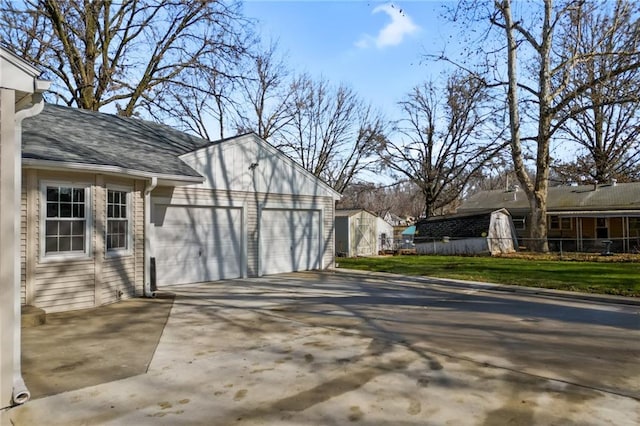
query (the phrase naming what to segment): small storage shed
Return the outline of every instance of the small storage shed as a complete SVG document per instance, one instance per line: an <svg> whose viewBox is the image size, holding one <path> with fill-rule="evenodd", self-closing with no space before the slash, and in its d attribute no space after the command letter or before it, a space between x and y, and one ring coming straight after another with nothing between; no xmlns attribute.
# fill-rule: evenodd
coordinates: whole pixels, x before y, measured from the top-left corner
<svg viewBox="0 0 640 426"><path fill-rule="evenodd" d="M393 250L394 246L394 240L393 236L394 232L393 226L381 217L376 217L377 251L378 253L382 253L387 250Z"/></svg>
<svg viewBox="0 0 640 426"><path fill-rule="evenodd" d="M440 217L434 217L419 221L416 226L416 233L414 240L417 252L421 254L474 254L489 253L493 255L514 252L518 245L514 226L509 212L505 209L500 209L492 212L468 215L452 215Z"/></svg>
<svg viewBox="0 0 640 426"><path fill-rule="evenodd" d="M336 209L335 214L335 239L336 243L335 250L338 256L354 257L357 256L369 256L377 254L377 216L363 209Z"/></svg>

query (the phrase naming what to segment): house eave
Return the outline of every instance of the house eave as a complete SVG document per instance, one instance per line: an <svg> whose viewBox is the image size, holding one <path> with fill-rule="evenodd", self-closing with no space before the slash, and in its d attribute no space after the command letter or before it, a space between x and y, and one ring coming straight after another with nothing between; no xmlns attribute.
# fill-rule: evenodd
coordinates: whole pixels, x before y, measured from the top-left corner
<svg viewBox="0 0 640 426"><path fill-rule="evenodd" d="M83 163L65 162L35 159L23 158L22 163L23 168L28 169L35 169L55 171L73 171L109 175L114 176L145 179L157 178L159 186L183 186L201 183L205 180L202 176L197 176L174 175L129 169L117 166L88 164Z"/></svg>
<svg viewBox="0 0 640 426"><path fill-rule="evenodd" d="M553 210L547 211L547 215L559 216L564 217L640 217L640 209L635 210L569 210L565 211L561 210Z"/></svg>

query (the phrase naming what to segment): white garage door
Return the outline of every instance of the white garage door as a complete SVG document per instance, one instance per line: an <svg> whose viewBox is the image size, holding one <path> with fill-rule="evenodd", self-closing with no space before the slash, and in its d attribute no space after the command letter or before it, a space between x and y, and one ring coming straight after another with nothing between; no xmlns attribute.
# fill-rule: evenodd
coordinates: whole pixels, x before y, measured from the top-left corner
<svg viewBox="0 0 640 426"><path fill-rule="evenodd" d="M156 260L156 275L158 285L183 284L241 277L242 272L243 252L242 221L242 210L237 208L225 208L154 205L152 224L153 231L152 252Z"/></svg>
<svg viewBox="0 0 640 426"><path fill-rule="evenodd" d="M316 269L320 267L320 212L313 210L263 210L261 218L261 268L262 274L271 274Z"/></svg>

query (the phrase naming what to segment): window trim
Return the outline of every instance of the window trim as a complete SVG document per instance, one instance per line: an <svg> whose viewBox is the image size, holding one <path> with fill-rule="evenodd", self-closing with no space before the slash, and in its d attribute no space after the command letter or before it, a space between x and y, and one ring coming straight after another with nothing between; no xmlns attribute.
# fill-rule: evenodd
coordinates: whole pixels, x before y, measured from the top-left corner
<svg viewBox="0 0 640 426"><path fill-rule="evenodd" d="M132 206L133 196L132 197L133 187L128 186L107 184L104 193L104 212L105 216L104 239L104 249L106 257L114 257L131 255L133 252L133 210ZM109 221L108 214L108 195L109 191L126 192L127 214L127 248L107 249L108 234L108 225Z"/></svg>
<svg viewBox="0 0 640 426"><path fill-rule="evenodd" d="M571 220L571 217L558 215L551 215L553 216L549 216L548 224L549 228L548 227L549 230L558 231L568 231L573 230L573 220ZM553 218L557 218L558 222L558 227L553 227ZM563 227L563 220L568 220L569 222L569 226L567 227Z"/></svg>
<svg viewBox="0 0 640 426"><path fill-rule="evenodd" d="M57 180L41 180L39 188L39 220L40 228L38 233L40 262L71 260L79 260L90 259L92 256L93 241L92 186L90 183L84 182ZM85 222L84 251L68 252L58 252L46 253L47 196L47 187L60 187L83 188L85 192Z"/></svg>

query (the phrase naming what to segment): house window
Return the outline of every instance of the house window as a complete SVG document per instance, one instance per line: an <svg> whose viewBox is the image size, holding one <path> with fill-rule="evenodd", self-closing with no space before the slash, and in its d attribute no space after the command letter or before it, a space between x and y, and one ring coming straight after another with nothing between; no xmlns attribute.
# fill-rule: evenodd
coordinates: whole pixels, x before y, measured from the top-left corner
<svg viewBox="0 0 640 426"><path fill-rule="evenodd" d="M549 229L554 230L568 230L572 229L572 225L571 218L568 217L550 216L549 221Z"/></svg>
<svg viewBox="0 0 640 426"><path fill-rule="evenodd" d="M609 237L609 223L608 218L596 218L596 237L599 239L608 239Z"/></svg>
<svg viewBox="0 0 640 426"><path fill-rule="evenodd" d="M525 217L514 217L513 216L512 221L516 230L525 230L526 228L526 222Z"/></svg>
<svg viewBox="0 0 640 426"><path fill-rule="evenodd" d="M125 190L121 190L107 189L107 220L106 243L106 248L108 252L123 251L128 251L130 247L130 192Z"/></svg>
<svg viewBox="0 0 640 426"><path fill-rule="evenodd" d="M44 239L43 250L45 255L84 255L88 253L88 223L87 219L89 204L88 197L89 189L85 186L44 184Z"/></svg>

